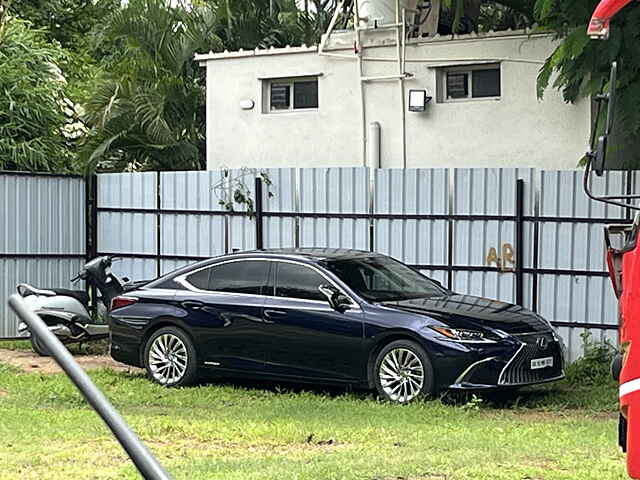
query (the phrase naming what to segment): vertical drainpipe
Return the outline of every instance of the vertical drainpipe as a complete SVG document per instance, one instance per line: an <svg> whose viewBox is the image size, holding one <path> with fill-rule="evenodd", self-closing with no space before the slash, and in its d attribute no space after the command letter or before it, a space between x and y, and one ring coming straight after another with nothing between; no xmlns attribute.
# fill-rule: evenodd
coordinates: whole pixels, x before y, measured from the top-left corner
<svg viewBox="0 0 640 480"><path fill-rule="evenodd" d="M367 166L372 169L381 168L381 127L379 122L371 122L369 125L367 139L367 158L368 156Z"/></svg>
<svg viewBox="0 0 640 480"><path fill-rule="evenodd" d="M362 136L360 146L363 166L366 166L367 160L367 139L366 135L367 131L366 122L365 98L363 76L363 69L362 46L360 40L360 32L359 23L360 19L359 10L359 0L354 0L354 21L355 43L357 63L358 73L358 86L360 91L361 111L361 122Z"/></svg>
<svg viewBox="0 0 640 480"><path fill-rule="evenodd" d="M395 5L395 23L402 22L404 27L396 29L397 33L396 37L397 47L397 56L398 72L399 76L398 81L400 92L401 124L401 140L402 168L406 168L406 127L404 89L404 67L403 52L404 54L403 45L405 40L404 35L406 34L405 27L405 18L406 14L405 9L402 9L402 15L400 11L400 0L396 0Z"/></svg>
<svg viewBox="0 0 640 480"><path fill-rule="evenodd" d="M367 164L369 171L368 200L369 222L369 247L370 251L375 251L375 221L373 217L375 209L374 205L376 181L376 169L381 168L381 125L377 122L371 122L368 127L367 146L368 159Z"/></svg>
<svg viewBox="0 0 640 480"><path fill-rule="evenodd" d="M403 168L407 168L407 153L406 118L405 87L404 89L404 78L401 78L400 82L401 90L402 126L402 150ZM401 33L402 37L401 60L401 71L400 73L403 77L406 73L406 68L405 64L407 35L406 28L406 9L402 8L402 29Z"/></svg>

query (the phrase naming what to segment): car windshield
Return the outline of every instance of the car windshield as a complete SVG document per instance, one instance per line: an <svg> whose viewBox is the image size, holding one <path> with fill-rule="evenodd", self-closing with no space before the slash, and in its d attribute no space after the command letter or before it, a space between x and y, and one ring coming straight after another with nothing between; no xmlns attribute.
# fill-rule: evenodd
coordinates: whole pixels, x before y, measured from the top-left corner
<svg viewBox="0 0 640 480"><path fill-rule="evenodd" d="M326 263L326 267L363 298L370 301L377 302L403 300L415 298L436 297L446 296L449 292L434 281L429 279L411 268L399 262L388 257L378 256L356 258L331 261Z"/></svg>

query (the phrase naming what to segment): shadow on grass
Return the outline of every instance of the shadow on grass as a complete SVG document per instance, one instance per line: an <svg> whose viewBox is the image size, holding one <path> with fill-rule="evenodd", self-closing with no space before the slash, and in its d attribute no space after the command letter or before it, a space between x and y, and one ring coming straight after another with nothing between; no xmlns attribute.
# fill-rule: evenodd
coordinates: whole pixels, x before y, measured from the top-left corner
<svg viewBox="0 0 640 480"><path fill-rule="evenodd" d="M556 411L571 409L614 412L618 409L617 386L614 381L595 385L577 386L566 380L557 382L515 389L506 389L487 392L465 392L445 391L436 396L424 399L427 401L438 401L447 406L482 409L534 409ZM306 383L255 379L227 378L211 378L202 383L206 385L222 385L253 390L259 390L277 393L306 393L333 398L349 395L353 398L363 400L374 400L378 398L376 391L341 385L322 385Z"/></svg>
<svg viewBox="0 0 640 480"><path fill-rule="evenodd" d="M94 355L107 355L109 351L108 339L103 339L88 342L65 344L66 348L75 356ZM33 351L30 341L27 339L23 340L4 340L0 341L0 348L9 350L22 351Z"/></svg>
<svg viewBox="0 0 640 480"><path fill-rule="evenodd" d="M376 395L374 391L345 385L335 385L311 383L306 383L299 381L267 380L267 379L227 377L209 377L203 380L202 385L216 385L247 389L248 390L260 390L275 393L290 393L294 394L305 393L333 398L349 395L359 399L375 399Z"/></svg>

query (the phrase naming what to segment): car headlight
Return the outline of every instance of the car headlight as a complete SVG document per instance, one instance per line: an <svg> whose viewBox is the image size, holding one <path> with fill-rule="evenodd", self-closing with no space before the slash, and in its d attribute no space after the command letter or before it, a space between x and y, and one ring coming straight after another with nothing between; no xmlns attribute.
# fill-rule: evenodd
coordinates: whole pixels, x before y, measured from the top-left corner
<svg viewBox="0 0 640 480"><path fill-rule="evenodd" d="M484 333L479 331L473 330L461 329L445 327L432 326L431 328L442 335L453 341L469 343L494 343L494 340L485 337Z"/></svg>

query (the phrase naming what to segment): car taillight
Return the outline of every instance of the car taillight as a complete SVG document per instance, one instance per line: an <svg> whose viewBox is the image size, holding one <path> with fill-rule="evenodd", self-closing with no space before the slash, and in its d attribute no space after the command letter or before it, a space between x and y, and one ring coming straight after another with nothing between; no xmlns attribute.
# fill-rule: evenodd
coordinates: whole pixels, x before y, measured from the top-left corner
<svg viewBox="0 0 640 480"><path fill-rule="evenodd" d="M138 299L134 297L119 296L114 298L113 297L111 304L111 309L112 311L132 304L136 302L137 302Z"/></svg>

